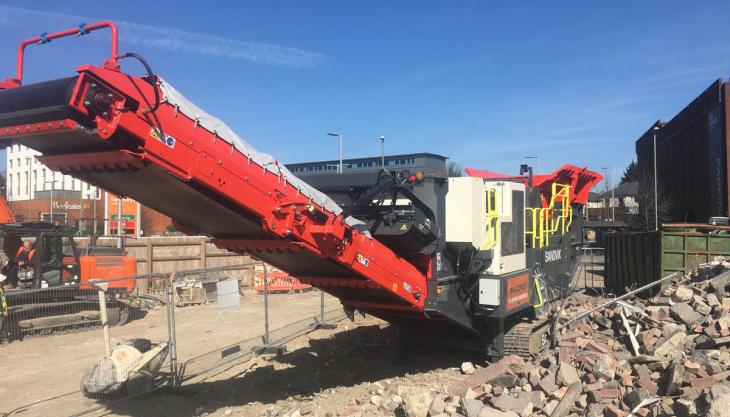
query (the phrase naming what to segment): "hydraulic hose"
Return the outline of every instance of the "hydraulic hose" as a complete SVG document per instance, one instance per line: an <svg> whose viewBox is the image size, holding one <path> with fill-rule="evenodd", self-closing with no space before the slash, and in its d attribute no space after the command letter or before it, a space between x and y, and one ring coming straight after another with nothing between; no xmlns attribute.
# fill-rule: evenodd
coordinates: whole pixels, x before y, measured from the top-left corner
<svg viewBox="0 0 730 417"><path fill-rule="evenodd" d="M155 97L155 102L153 106L149 108L142 111L143 114L151 113L156 111L158 109L161 102L160 95L157 87L155 84L156 77L150 66L146 60L140 55L136 53L132 52L128 52L118 56L118 59L133 58L139 61L144 67L147 72L148 76L153 84L153 89Z"/></svg>

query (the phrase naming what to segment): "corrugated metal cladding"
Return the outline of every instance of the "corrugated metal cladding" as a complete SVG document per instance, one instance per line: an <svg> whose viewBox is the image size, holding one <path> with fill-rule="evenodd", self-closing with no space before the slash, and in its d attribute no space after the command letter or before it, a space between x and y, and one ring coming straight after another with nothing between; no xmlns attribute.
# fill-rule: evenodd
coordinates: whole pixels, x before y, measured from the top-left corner
<svg viewBox="0 0 730 417"><path fill-rule="evenodd" d="M657 133L657 179L672 200L674 206L673 221L686 221L707 222L711 216L727 216L730 202L728 198L728 184L730 177L727 167L729 134L727 121L730 116L730 109L726 101L730 93L730 84L718 79L686 107L667 123L655 122L636 142L637 161L640 168L650 179L653 171L653 127L659 126Z"/></svg>

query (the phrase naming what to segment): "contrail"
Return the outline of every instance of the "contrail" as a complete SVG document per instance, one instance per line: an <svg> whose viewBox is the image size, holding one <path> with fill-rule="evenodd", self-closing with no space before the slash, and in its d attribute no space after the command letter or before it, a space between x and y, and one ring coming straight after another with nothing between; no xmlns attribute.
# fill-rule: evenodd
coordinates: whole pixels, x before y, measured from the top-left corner
<svg viewBox="0 0 730 417"><path fill-rule="evenodd" d="M175 28L154 26L125 21L115 21L123 35L123 43L133 45L139 45L144 47L195 54L211 57L246 60L255 63L289 67L310 68L316 67L325 61L326 57L321 54L300 49L258 42L242 41L213 35L191 32ZM103 19L85 16L76 16L52 12L6 6L0 6L0 26L9 27L21 26L28 27L32 20L33 26L38 26L40 20L49 23L60 25L59 29L77 25L83 22L90 23ZM56 29L50 26L49 31Z"/></svg>

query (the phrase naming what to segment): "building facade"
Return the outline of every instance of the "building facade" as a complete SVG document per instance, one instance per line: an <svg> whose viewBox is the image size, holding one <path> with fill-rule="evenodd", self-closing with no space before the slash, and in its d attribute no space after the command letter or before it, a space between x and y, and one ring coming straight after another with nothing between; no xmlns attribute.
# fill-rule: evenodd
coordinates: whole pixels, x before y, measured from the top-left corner
<svg viewBox="0 0 730 417"><path fill-rule="evenodd" d="M446 174L446 169L445 162L447 158L443 156L429 153L415 153L411 154L387 155L386 156L343 159L343 173L355 172L378 171L383 167L390 170L397 169L418 169L431 172L438 171L444 175ZM293 174L316 174L337 173L337 168L339 164L339 160L320 161L286 164L286 166Z"/></svg>
<svg viewBox="0 0 730 417"><path fill-rule="evenodd" d="M599 193L591 192L587 203L584 209L584 214L587 220L606 221L611 220L620 221L630 225L635 223L636 217L639 213L639 183L634 181L621 184L613 189Z"/></svg>
<svg viewBox="0 0 730 417"><path fill-rule="evenodd" d="M65 174L50 170L36 158L40 153L20 145L14 144L6 149L6 199L17 221L43 221L53 223L71 225L83 234L116 235L120 224L118 215L119 197ZM130 236L147 236L162 235L169 231L171 222L169 218L130 199L122 199L121 225L123 234Z"/></svg>
<svg viewBox="0 0 730 417"><path fill-rule="evenodd" d="M6 185L7 189L6 198L9 202L21 200L34 200L38 192L63 191L75 191L85 199L102 199L99 189L72 177L51 170L35 158L41 153L18 144L14 144L6 149L7 169Z"/></svg>

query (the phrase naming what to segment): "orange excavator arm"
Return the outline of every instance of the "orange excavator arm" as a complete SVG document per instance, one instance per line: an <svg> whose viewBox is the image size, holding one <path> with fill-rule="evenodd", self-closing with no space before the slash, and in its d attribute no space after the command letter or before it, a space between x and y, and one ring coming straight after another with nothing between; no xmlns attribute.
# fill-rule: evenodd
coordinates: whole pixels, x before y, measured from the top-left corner
<svg viewBox="0 0 730 417"><path fill-rule="evenodd" d="M11 210L7 202L4 197L0 196L0 224L14 223L15 219Z"/></svg>

